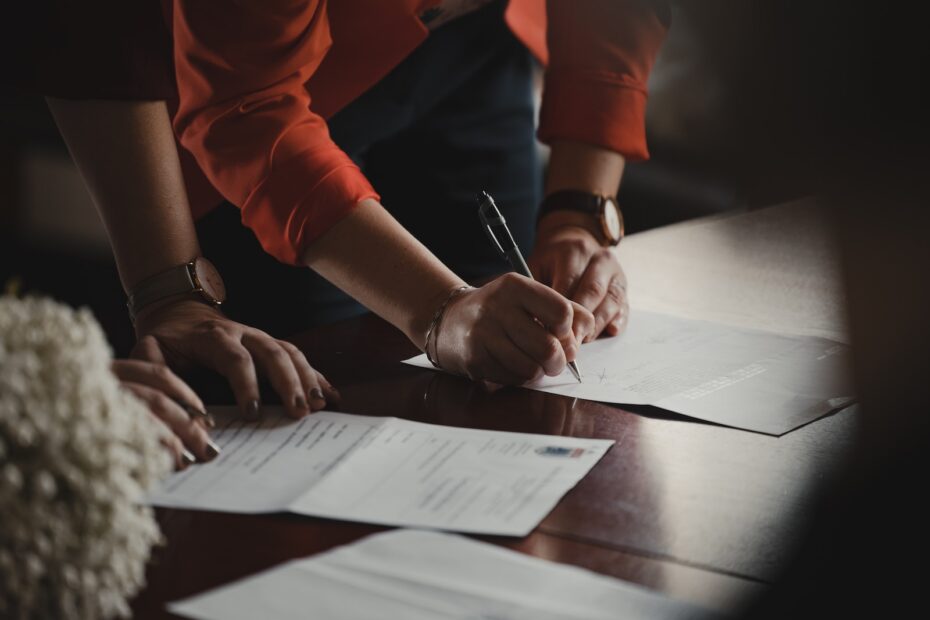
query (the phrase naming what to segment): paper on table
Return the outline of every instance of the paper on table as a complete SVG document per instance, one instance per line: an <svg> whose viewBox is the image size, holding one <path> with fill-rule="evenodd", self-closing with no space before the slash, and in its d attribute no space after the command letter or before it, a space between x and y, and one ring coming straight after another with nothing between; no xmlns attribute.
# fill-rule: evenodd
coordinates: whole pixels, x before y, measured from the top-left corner
<svg viewBox="0 0 930 620"><path fill-rule="evenodd" d="M709 322L797 335L815 336L849 343L843 273L831 212L814 198L805 198L797 201L748 211L735 211L694 219L628 236L614 249L631 283L630 303L635 313L645 310Z"/></svg>
<svg viewBox="0 0 930 620"><path fill-rule="evenodd" d="M396 530L370 536L350 545L301 560L292 561L240 581L170 605L170 612L204 620L237 619L295 620L309 617L333 620L400 618L407 620L459 619L464 620L554 620L577 619L602 620L649 618L710 618L719 616L646 589L575 567L562 565L459 536L414 530Z"/></svg>
<svg viewBox="0 0 930 620"><path fill-rule="evenodd" d="M172 475L149 501L160 506L245 513L288 511L307 515L376 523L505 535L525 535L542 520L568 490L592 468L614 442L610 440L539 435L438 426L389 417L371 417L322 411L297 421L287 419L280 408L268 408L261 423L251 424L235 419L232 408L210 408L221 425L212 435L223 451L216 460Z"/></svg>
<svg viewBox="0 0 930 620"><path fill-rule="evenodd" d="M834 341L806 336L785 336L774 333L686 319L655 313L640 311L633 313L628 329L622 337L601 339L582 346L578 358L583 380L579 385L567 370L560 377L547 377L526 387L547 392L615 404L652 405L692 417L734 427L775 435L780 435L854 401L848 375L849 347ZM406 362L425 368L433 368L422 354Z"/></svg>

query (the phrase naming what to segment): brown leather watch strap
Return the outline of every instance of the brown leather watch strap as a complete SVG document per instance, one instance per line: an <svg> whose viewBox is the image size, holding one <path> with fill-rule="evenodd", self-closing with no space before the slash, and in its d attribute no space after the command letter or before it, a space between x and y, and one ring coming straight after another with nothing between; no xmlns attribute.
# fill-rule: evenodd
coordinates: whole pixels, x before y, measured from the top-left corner
<svg viewBox="0 0 930 620"><path fill-rule="evenodd" d="M134 287L130 294L127 304L131 318L135 317L142 309L160 300L186 294L205 303L219 306L225 299L225 287L215 267L205 257L197 257L191 262L176 266L149 277Z"/></svg>
<svg viewBox="0 0 930 620"><path fill-rule="evenodd" d="M143 281L135 287L128 298L127 304L131 316L135 316L141 309L158 300L172 296L197 290L197 286L192 273L192 262L169 269L154 275Z"/></svg>
<svg viewBox="0 0 930 620"><path fill-rule="evenodd" d="M549 213L555 211L566 210L586 213L598 218L601 211L601 204L602 196L578 190L561 190L552 193L545 197L541 204L537 217L537 221Z"/></svg>
<svg viewBox="0 0 930 620"><path fill-rule="evenodd" d="M624 233L623 218L614 198L577 190L560 190L548 195L542 202L537 218L537 227L542 218L551 213L559 211L580 213L590 218L590 229L599 239L602 245L609 246L616 246L622 238Z"/></svg>

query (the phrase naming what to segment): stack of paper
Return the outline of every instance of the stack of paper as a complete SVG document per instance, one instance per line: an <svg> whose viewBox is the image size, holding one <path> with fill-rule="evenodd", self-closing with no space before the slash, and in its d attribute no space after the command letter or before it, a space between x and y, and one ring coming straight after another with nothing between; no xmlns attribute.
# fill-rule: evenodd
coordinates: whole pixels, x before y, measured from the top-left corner
<svg viewBox="0 0 930 620"><path fill-rule="evenodd" d="M849 374L849 347L835 341L809 336L785 335L641 311L633 313L627 331L620 337L600 339L582 346L577 359L584 381L580 385L567 370L559 377L547 377L526 387L551 393L616 404L651 405L692 417L734 427L776 435L780 435L851 403L854 399ZM422 354L406 362L424 368L433 368Z"/></svg>
<svg viewBox="0 0 930 620"><path fill-rule="evenodd" d="M458 619L463 620L611 620L711 618L713 614L630 584L571 566L565 566L453 535L411 530L395 530L366 538L358 542L310 558L289 562L257 575L168 606L173 613L206 620L296 620L306 618L329 620L395 619L414 620Z"/></svg>
<svg viewBox="0 0 930 620"><path fill-rule="evenodd" d="M307 515L391 525L422 527L501 535L524 535L530 532L558 502L602 457L615 441L468 429L431 425L394 418L362 416L322 411L297 421L285 417L282 410L269 408L259 425L237 420L233 408L210 408L220 424L213 437L223 450L217 460L176 473L149 499L158 506L246 513L289 511Z"/></svg>

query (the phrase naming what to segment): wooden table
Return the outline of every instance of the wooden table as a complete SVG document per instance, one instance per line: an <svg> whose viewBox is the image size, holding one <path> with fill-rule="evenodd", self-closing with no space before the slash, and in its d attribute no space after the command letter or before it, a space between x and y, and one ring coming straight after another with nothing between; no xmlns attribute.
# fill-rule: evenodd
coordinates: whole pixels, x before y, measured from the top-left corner
<svg viewBox="0 0 930 620"><path fill-rule="evenodd" d="M376 317L369 316L306 333L293 340L344 395L343 411L368 415L392 415L431 423L466 427L615 439L617 443L583 481L565 497L532 534L524 538L482 537L487 541L541 557L580 566L653 588L679 599L725 610L762 589L791 551L807 501L808 485L824 477L852 442L856 418L854 407L826 417L779 438L697 422L648 407L622 408L510 387L492 392L467 380L397 363L417 352L401 334ZM152 558L146 589L134 603L137 618L174 617L163 610L165 604L289 560L345 544L385 528L285 514L247 516L179 510L158 510L158 517L168 541Z"/></svg>

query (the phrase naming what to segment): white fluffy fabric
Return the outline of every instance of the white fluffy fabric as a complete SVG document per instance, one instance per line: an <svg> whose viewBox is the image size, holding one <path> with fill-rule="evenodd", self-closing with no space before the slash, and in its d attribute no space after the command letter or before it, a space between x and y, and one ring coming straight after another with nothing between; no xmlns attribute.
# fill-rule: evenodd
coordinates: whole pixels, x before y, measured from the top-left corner
<svg viewBox="0 0 930 620"><path fill-rule="evenodd" d="M75 310L47 299L0 297L0 618L105 618L130 615L127 601L144 583L145 566L152 546L162 538L150 508L141 504L147 489L170 470L170 458L159 442L159 431L144 405L121 387L110 370L112 355L98 323L87 310Z"/></svg>

